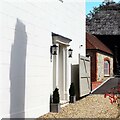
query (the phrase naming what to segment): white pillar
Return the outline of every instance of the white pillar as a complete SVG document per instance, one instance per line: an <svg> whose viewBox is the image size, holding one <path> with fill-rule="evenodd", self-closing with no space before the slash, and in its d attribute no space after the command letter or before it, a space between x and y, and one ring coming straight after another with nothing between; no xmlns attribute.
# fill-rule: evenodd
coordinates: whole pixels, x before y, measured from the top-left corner
<svg viewBox="0 0 120 120"><path fill-rule="evenodd" d="M53 90L55 90L56 86L56 55L54 55L53 58Z"/></svg>
<svg viewBox="0 0 120 120"><path fill-rule="evenodd" d="M57 86L58 88L58 59L59 53L58 55L59 51L59 48L57 51L57 55L53 55L53 89L54 91ZM56 45L59 47L57 43Z"/></svg>
<svg viewBox="0 0 120 120"><path fill-rule="evenodd" d="M68 93L69 95L68 90L68 63L67 65L68 61L68 54L67 56L68 52L67 47L65 49L65 100L68 100Z"/></svg>
<svg viewBox="0 0 120 120"><path fill-rule="evenodd" d="M58 76L59 72L59 68L58 64L59 60L59 44L58 43L56 44L58 47L56 58L56 85L57 89L59 86L58 85L58 81L59 77Z"/></svg>
<svg viewBox="0 0 120 120"><path fill-rule="evenodd" d="M65 54L66 56L65 52L65 48L63 46L63 84L62 82L63 88L63 100L65 100L65 90L66 78L66 58Z"/></svg>

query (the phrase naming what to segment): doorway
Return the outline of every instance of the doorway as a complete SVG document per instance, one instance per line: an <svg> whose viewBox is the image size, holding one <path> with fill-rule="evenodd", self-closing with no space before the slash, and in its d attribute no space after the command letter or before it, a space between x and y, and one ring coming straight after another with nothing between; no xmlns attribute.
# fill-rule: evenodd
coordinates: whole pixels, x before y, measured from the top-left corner
<svg viewBox="0 0 120 120"><path fill-rule="evenodd" d="M68 54L67 50L68 52L67 48L69 45L69 43L71 40L62 36L58 35L55 34L53 37L53 44L56 44L58 46L57 55L53 55L53 90L57 87L59 90L60 98L60 102L62 103L68 100L69 93L68 92L68 69L67 71L68 67L67 69L68 64L67 66L68 62Z"/></svg>

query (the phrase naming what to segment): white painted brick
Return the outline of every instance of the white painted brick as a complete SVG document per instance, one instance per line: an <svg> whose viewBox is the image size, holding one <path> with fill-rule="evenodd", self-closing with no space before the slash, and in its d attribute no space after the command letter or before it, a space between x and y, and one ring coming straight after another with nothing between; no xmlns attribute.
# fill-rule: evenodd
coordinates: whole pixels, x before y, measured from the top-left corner
<svg viewBox="0 0 120 120"><path fill-rule="evenodd" d="M72 39L72 42L70 43L71 47L74 51L73 52L73 57L70 63L78 63L78 53L81 53L81 55L85 55L85 7L84 2L63 0L65 1L62 3L58 0L50 0L52 1L47 0L43 1L44 0L35 0L37 1L29 0L4 0L0 1L1 5L0 10L0 52L0 74L1 72L0 79L0 86L2 93L0 93L0 104L5 106L3 111L0 110L0 116L4 117L9 115L11 101L11 95L10 90L12 89L11 86L12 85L16 91L14 91L19 93L20 89L24 89L23 83L25 82L25 110L24 108L25 113L25 117L32 117L34 118L49 112L49 96L53 89L52 72L52 62L50 62L50 47L52 44L52 38L51 33L53 32L59 34L68 38ZM25 52L21 50L26 46L26 56L22 56L21 52ZM15 106L16 112L22 112ZM79 45L83 43L83 47L80 50ZM24 73L21 73L23 69ZM22 69L21 67L26 67ZM24 62L25 66L23 66ZM13 83L16 82L18 83ZM21 100L22 102L22 97Z"/></svg>

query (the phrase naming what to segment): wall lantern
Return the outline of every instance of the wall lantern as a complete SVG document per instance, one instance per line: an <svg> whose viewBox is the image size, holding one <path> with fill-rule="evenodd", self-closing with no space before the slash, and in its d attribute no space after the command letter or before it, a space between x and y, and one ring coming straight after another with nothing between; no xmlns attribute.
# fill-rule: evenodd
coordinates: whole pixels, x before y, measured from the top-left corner
<svg viewBox="0 0 120 120"><path fill-rule="evenodd" d="M73 50L71 48L68 50L68 54L69 58L72 58L72 54Z"/></svg>
<svg viewBox="0 0 120 120"><path fill-rule="evenodd" d="M50 47L51 56L52 55L57 55L57 50L58 46L54 44L54 45Z"/></svg>

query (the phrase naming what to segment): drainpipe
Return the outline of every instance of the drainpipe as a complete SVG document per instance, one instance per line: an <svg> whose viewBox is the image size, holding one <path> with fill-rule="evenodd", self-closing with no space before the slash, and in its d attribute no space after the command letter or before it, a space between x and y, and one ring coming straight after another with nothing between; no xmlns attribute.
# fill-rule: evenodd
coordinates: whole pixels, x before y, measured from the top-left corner
<svg viewBox="0 0 120 120"><path fill-rule="evenodd" d="M116 44L115 46L115 59L116 69L115 76L119 77L117 76L120 75L119 65L118 58L118 48Z"/></svg>

